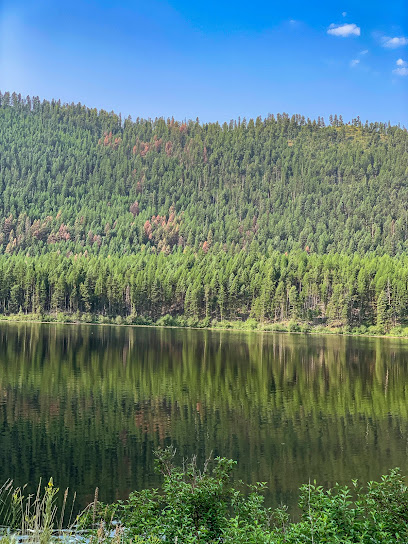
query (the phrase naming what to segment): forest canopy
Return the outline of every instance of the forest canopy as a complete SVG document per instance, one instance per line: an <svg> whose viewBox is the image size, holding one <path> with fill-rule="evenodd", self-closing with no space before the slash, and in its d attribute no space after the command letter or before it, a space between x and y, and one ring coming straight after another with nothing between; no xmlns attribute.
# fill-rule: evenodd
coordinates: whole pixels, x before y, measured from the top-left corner
<svg viewBox="0 0 408 544"><path fill-rule="evenodd" d="M323 254L328 252L398 254L408 249L408 216L406 206L408 199L408 135L405 129L380 123L362 123L358 118L345 125L341 116L330 117L328 127L322 117L312 121L301 116L284 114L227 123L178 122L173 119L122 119L120 115L88 108L79 104L65 104L6 93L0 95L0 253L29 252L31 256L51 251L103 254L135 254L146 246L152 251L170 253L178 247L208 250L216 244L246 248L254 242L260 250L285 252L297 249Z"/></svg>
<svg viewBox="0 0 408 544"><path fill-rule="evenodd" d="M278 114L221 124L169 119L124 119L118 114L76 105L0 92L0 313L83 312L113 316L144 316L154 321L168 315L198 320L255 318L258 322L321 319L354 326L375 325L383 330L406 321L408 298L408 264L404 255L408 247L408 135L406 129L388 124L363 122L358 118L347 123L338 115L311 120L299 115Z"/></svg>

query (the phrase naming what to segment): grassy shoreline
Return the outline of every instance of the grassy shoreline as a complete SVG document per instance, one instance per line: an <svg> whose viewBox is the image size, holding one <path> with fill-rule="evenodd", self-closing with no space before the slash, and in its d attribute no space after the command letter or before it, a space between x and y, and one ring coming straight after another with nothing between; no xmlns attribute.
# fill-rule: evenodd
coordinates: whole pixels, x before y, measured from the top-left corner
<svg viewBox="0 0 408 544"><path fill-rule="evenodd" d="M148 318L129 316L127 318L102 316L97 314L67 314L59 312L58 313L36 314L20 314L0 315L0 322L24 323L60 324L71 325L93 325L141 327L188 329L217 331L262 332L320 335L391 338L408 339L408 327L397 326L385 331L376 326L364 326L353 328L340 325L336 326L319 324L312 324L299 321L289 321L270 323L259 323L253 319L229 321L204 320L200 321L189 318L165 316L154 321Z"/></svg>

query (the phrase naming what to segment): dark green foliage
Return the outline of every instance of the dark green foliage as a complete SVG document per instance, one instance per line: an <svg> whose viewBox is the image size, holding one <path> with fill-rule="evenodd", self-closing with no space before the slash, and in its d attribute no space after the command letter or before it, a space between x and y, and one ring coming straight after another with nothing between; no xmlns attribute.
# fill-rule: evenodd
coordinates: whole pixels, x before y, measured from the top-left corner
<svg viewBox="0 0 408 544"><path fill-rule="evenodd" d="M33 255L56 249L66 253L134 254L144 246L151 250L169 253L177 246L208 250L219 244L249 249L252 243L261 250L286 252L297 249L320 253L331 252L397 254L408 249L406 202L408 198L407 130L378 123L363 125L358 119L347 125L334 120L330 127L297 115L290 117L286 114L227 124L190 122L181 124L171 119L124 121L117 115L75 104L62 104L58 101L48 102L6 94L0 96L0 252L29 252Z"/></svg>
<svg viewBox="0 0 408 544"><path fill-rule="evenodd" d="M300 491L299 505L302 512L301 521L291 524L284 506L275 510L265 507L262 494L263 484L250 487L249 494L244 494L233 487L231 477L234 462L223 458L216 458L209 469L210 459L206 463L203 470L199 472L195 459L178 468L172 464L174 450L167 449L157 452L157 466L164 479L162 490L148 490L132 493L127 501L121 501L109 506L98 503L92 504L80 518L80 527L87 527L103 520L104 531L109 531L113 520L121 526L125 538L138 539L142 542L150 542L155 538L162 542L196 543L257 544L275 544L322 543L339 544L406 543L408 538L408 490L398 469L394 469L379 482L369 482L365 490L354 480L352 487L339 486L326 490L315 484L304 485Z"/></svg>
<svg viewBox="0 0 408 544"><path fill-rule="evenodd" d="M275 252L269 255L256 251L234 250L205 253L201 250L180 249L167 256L143 251L133 256L72 256L68 257L51 253L36 257L18 255L0 256L0 314L37 314L38 318L46 314L57 320L106 322L116 319L118 324L156 324L170 326L232 326L228 320L235 321L246 320L244 327L250 329L271 327L274 322L287 321L287 327L290 332L308 331L311 325L328 324L343 328L343 332L353 332L380 334L393 330L395 335L405 335L404 328L398 325L406 323L408 316L408 258L384 256L309 255L304 252L293 252L288 257Z"/></svg>
<svg viewBox="0 0 408 544"><path fill-rule="evenodd" d="M295 544L299 542L332 543L350 544L355 543L405 543L408 538L408 490L398 469L394 469L387 475L383 476L380 482L369 482L366 489L360 488L357 481L353 481L353 486L336 486L332 489L325 491L322 487L310 484L302 486L299 505L303 511L301 523L290 526L284 541L290 544Z"/></svg>
<svg viewBox="0 0 408 544"><path fill-rule="evenodd" d="M233 512L236 529L250 520L266 529L269 523L269 510L263 507L263 498L257 492L262 486L254 486L248 498L232 487L231 475L235 462L224 458L208 459L200 472L195 457L180 468L172 464L175 452L172 448L156 451L156 468L163 478L163 485L160 493L156 489L130 493L129 500L111 505L91 505L79 519L80 528L94 524L102 517L104 525L109 527L113 519L124 527L127 536L155 536L167 542L208 542L219 541L222 535L228 535L230 518Z"/></svg>

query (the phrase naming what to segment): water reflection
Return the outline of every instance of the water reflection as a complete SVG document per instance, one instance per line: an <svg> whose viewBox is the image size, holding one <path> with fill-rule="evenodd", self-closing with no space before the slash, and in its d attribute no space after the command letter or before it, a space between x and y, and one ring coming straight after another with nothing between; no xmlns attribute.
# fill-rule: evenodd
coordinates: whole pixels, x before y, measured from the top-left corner
<svg viewBox="0 0 408 544"><path fill-rule="evenodd" d="M159 445L174 443L181 458L196 452L203 458L212 452L239 460L236 476L250 482L267 481L270 487L268 499L272 505L282 501L294 508L299 485L311 478L328 485L358 477L364 480L375 478L391 467L398 466L408 473L408 342L398 340L163 329L24 324L1 324L0 329L0 481L12 476L19 484L52 476L59 486L78 490L79 505L91 500L94 488L99 485L102 500L111 500L125 496L130 490L158 484L153 468L153 449Z"/></svg>

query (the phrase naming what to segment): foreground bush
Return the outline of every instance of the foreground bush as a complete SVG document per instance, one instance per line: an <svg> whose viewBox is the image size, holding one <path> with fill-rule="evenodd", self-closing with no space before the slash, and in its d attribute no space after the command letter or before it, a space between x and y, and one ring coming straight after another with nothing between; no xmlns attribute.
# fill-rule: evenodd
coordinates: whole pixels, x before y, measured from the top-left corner
<svg viewBox="0 0 408 544"><path fill-rule="evenodd" d="M112 522L123 528L123 538L144 542L206 543L221 542L228 544L332 543L341 544L359 543L363 544L408 542L408 490L398 469L394 469L379 482L369 482L365 488L360 487L357 481L353 481L352 486L336 486L328 491L314 484L305 485L301 488L299 505L302 512L301 520L296 523L291 523L284 507L275 510L265 507L262 493L265 483L249 487L249 494L233 486L231 475L235 462L224 458L218 458L206 462L202 471L198 469L195 458L181 467L173 465L174 452L170 449L157 452L156 467L163 477L163 488L132 493L127 501L119 501L111 505L93 504L81 515L79 526L90 527L95 520L99 520L99 536L102 526L107 534L113 529Z"/></svg>
<svg viewBox="0 0 408 544"><path fill-rule="evenodd" d="M301 486L299 505L302 511L301 520L295 523L290 521L285 506L275 510L265 507L262 491L265 485L260 483L245 489L241 481L239 490L233 486L232 473L235 462L225 458L207 460L202 470L199 470L195 458L179 467L173 465L174 449L159 450L156 456L156 469L163 475L162 489L148 489L131 493L128 500L106 505L95 499L66 531L56 528L57 516L54 502L57 490L50 483L31 505L29 498L24 500L21 490L14 490L9 484L7 486L9 529L0 541L3 544L14 542L18 539L27 542L47 544L53 540L109 543L159 544L160 543L192 544L377 544L408 543L408 490L398 468L383 476L379 482L369 482L364 489L355 479L351 486L338 486L325 490L314 483ZM0 495L3 511L7 501Z"/></svg>

